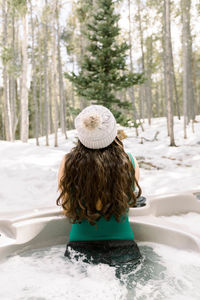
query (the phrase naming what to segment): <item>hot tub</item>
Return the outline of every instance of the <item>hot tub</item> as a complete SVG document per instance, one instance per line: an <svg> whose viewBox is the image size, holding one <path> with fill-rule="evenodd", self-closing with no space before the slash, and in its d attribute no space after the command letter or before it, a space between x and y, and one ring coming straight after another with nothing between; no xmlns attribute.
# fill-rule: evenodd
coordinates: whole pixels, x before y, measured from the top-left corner
<svg viewBox="0 0 200 300"><path fill-rule="evenodd" d="M101 264L97 266L84 263L82 259L71 262L63 256L71 225L58 208L48 208L5 214L0 220L0 299L21 300L80 299L150 299L200 299L200 237L197 231L187 227L183 220L189 214L195 214L197 222L196 226L200 226L200 217L200 208L199 191L194 191L182 194L174 194L149 198L145 207L130 209L129 218L131 226L143 256L143 262L134 269L120 273L120 278L116 277L116 268ZM183 221L178 223L174 218L178 218Z"/></svg>

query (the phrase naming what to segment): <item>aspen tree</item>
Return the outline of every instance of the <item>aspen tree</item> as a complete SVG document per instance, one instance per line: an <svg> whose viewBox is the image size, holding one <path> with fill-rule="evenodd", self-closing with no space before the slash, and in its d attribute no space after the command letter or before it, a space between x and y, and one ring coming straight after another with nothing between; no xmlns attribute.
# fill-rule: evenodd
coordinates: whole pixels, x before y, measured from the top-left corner
<svg viewBox="0 0 200 300"><path fill-rule="evenodd" d="M170 14L170 0L164 0L164 27L165 47L165 58L166 62L165 67L165 71L166 91L166 99L168 110L169 133L170 139L170 146L175 146L174 134L173 111L173 92L172 94L173 86L173 78L172 74L173 74L172 68L171 51L172 47L171 46L171 35Z"/></svg>

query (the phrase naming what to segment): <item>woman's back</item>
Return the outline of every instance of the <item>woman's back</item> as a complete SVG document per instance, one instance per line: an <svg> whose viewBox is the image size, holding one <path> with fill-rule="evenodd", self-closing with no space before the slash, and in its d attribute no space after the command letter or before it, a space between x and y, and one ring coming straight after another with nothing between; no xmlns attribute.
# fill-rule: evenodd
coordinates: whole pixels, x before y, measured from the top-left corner
<svg viewBox="0 0 200 300"><path fill-rule="evenodd" d="M114 216L111 216L110 220L107 221L104 217L102 217L97 221L95 226L91 226L87 219L82 220L81 224L77 223L72 225L72 227L69 238L69 241L81 241L108 240L134 240L134 236L131 228L129 223L128 214L128 208L127 211L125 215L121 217L121 218L120 222L117 222ZM133 157L128 153L131 159L134 169L135 165ZM134 189L134 184L133 186L133 191Z"/></svg>
<svg viewBox="0 0 200 300"><path fill-rule="evenodd" d="M87 219L82 221L81 224L77 223L78 224L73 224L72 227L70 234L69 241L81 241L86 240L84 241L105 240L134 240L134 236L130 226L128 218L128 214L126 214L125 217L121 217L121 221L118 223L112 215L109 221L102 217L96 222L96 225L91 226Z"/></svg>

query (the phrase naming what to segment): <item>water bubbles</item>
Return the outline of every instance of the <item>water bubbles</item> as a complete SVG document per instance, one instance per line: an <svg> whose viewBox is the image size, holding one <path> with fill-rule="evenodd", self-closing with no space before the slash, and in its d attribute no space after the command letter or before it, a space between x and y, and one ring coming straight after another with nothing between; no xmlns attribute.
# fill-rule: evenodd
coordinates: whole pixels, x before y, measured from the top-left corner
<svg viewBox="0 0 200 300"><path fill-rule="evenodd" d="M190 299L195 300L200 298L200 289L199 285L200 277L200 258L196 253L183 251L162 245L151 243L138 243L143 257L140 264L133 267L132 263L121 267L111 267L105 264L94 265L84 262L84 257L80 256L78 260L75 257L78 253L72 253L75 256L70 260L64 256L65 249L65 245L60 245L37 250L33 250L11 257L0 265L1 270L0 275L0 299L11 300L64 300L68 299L73 300L78 300L82 299L93 300L107 299L112 300L135 300L148 299L155 300L159 299L177 300Z"/></svg>

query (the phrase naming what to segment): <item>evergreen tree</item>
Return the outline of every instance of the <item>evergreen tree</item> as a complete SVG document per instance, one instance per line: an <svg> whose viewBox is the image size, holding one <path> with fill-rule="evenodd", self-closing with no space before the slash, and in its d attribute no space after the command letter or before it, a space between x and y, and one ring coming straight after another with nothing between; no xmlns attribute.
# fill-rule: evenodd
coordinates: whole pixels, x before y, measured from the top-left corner
<svg viewBox="0 0 200 300"><path fill-rule="evenodd" d="M73 71L71 74L66 74L67 78L74 83L78 95L86 98L94 103L103 105L112 110L112 111L119 122L125 125L127 118L125 118L117 108L126 108L131 109L131 103L127 102L122 102L116 95L116 91L118 91L143 82L143 74L133 73L129 71L126 65L127 51L130 48L126 42L119 43L118 40L120 30L118 25L119 15L115 13L115 1L111 0L100 0L95 3L91 20L87 25L87 32L84 32L88 39L88 44L87 51L81 63L81 70L77 76Z"/></svg>

